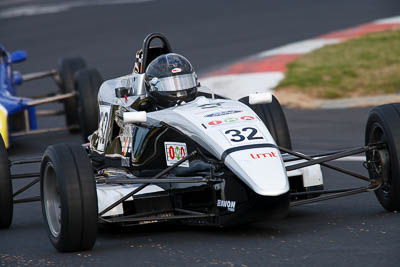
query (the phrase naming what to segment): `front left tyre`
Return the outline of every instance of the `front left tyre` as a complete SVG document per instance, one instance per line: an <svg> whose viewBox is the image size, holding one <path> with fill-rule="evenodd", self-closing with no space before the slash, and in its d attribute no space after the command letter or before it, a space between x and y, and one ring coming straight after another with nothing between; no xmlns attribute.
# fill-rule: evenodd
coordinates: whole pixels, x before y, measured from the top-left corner
<svg viewBox="0 0 400 267"><path fill-rule="evenodd" d="M81 145L75 144L59 144L48 147L45 152L41 164L41 199L42 211L47 227L48 236L51 242L56 249L62 252L68 252L88 250L92 249L96 241L98 216L97 196L93 170L87 153Z"/></svg>
<svg viewBox="0 0 400 267"><path fill-rule="evenodd" d="M277 145L292 150L292 145L289 131L286 118L284 114L281 106L279 102L275 96L272 96L272 102L264 104L249 104L249 97L245 97L239 100L239 101L248 106L257 114L266 126L274 139Z"/></svg>
<svg viewBox="0 0 400 267"><path fill-rule="evenodd" d="M12 185L9 165L8 154L3 140L0 136L0 229L8 228L11 224L13 215L13 198Z"/></svg>

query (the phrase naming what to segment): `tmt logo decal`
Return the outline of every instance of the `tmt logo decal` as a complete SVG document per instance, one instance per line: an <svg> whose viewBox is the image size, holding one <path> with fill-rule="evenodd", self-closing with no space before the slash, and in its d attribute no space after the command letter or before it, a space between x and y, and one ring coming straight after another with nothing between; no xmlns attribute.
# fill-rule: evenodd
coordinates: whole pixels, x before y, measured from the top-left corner
<svg viewBox="0 0 400 267"><path fill-rule="evenodd" d="M275 158L279 157L274 153L276 152L270 152L266 153L251 153L250 156L252 159L258 159L271 158Z"/></svg>
<svg viewBox="0 0 400 267"><path fill-rule="evenodd" d="M167 166L171 166L180 160L186 157L187 153L187 148L185 143L171 142L165 142L165 151ZM179 167L189 167L189 161L186 161L179 165Z"/></svg>

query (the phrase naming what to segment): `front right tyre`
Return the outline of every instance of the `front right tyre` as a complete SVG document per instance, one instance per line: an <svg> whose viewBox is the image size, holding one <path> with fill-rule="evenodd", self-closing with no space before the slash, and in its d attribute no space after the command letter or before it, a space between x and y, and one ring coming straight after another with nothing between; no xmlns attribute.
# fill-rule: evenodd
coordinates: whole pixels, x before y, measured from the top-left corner
<svg viewBox="0 0 400 267"><path fill-rule="evenodd" d="M60 58L57 68L57 72L60 78L59 82L59 86L63 94L76 92L74 81L74 76L76 72L82 69L86 68L86 63L84 59L80 57L72 57L68 58ZM77 112L78 106L78 102L76 98L69 98L64 100L64 108L67 127L68 126L78 125L78 116ZM71 132L75 132L77 130L72 129Z"/></svg>
<svg viewBox="0 0 400 267"><path fill-rule="evenodd" d="M394 103L375 107L370 112L366 127L365 138L365 145L382 144L386 145L383 149L368 151L366 154L369 174L371 178L380 180L382 184L375 192L377 199L384 208L389 211L400 211L400 103Z"/></svg>
<svg viewBox="0 0 400 267"><path fill-rule="evenodd" d="M78 93L78 106L77 113L79 117L79 123L81 131L83 142L88 142L88 136L92 134L98 127L98 118L99 110L97 97L99 89L103 81L102 77L98 70L94 69L83 69L78 71L75 75L75 87Z"/></svg>
<svg viewBox="0 0 400 267"><path fill-rule="evenodd" d="M98 216L97 196L93 170L87 153L81 145L75 144L59 144L48 147L45 152L41 164L41 199L42 211L47 227L48 236L51 242L56 249L62 252L68 252L88 250L92 249L96 241Z"/></svg>

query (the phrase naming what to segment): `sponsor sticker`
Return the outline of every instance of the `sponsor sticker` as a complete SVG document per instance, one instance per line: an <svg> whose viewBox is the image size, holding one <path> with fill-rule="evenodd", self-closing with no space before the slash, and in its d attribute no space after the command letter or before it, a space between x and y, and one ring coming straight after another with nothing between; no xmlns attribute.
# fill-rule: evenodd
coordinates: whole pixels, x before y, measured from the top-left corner
<svg viewBox="0 0 400 267"><path fill-rule="evenodd" d="M122 137L121 145L122 155L125 156L126 156L128 152L129 153L131 152L131 148L132 142L131 137Z"/></svg>
<svg viewBox="0 0 400 267"><path fill-rule="evenodd" d="M208 125L213 126L224 124L232 123L240 121L247 121L254 120L255 118L251 116L243 116L239 117L230 117L218 120L214 120L207 122Z"/></svg>
<svg viewBox="0 0 400 267"><path fill-rule="evenodd" d="M182 69L180 68L174 68L173 70L172 68L172 73L178 73L182 72Z"/></svg>
<svg viewBox="0 0 400 267"><path fill-rule="evenodd" d="M238 121L240 119L233 117L229 118L224 119L224 122L229 123Z"/></svg>
<svg viewBox="0 0 400 267"><path fill-rule="evenodd" d="M166 142L164 143L165 147L165 151L167 166L171 166L183 158L187 157L187 147L185 143L171 142ZM189 167L189 161L185 161L178 166L180 167Z"/></svg>
<svg viewBox="0 0 400 267"><path fill-rule="evenodd" d="M217 125L222 124L222 121L220 120L216 120L208 122L208 125L213 126Z"/></svg>
<svg viewBox="0 0 400 267"><path fill-rule="evenodd" d="M250 153L251 160L252 159L256 160L259 159L265 159L274 158L278 158L278 157L275 152L267 152L265 153Z"/></svg>
<svg viewBox="0 0 400 267"><path fill-rule="evenodd" d="M109 105L100 105L99 107L100 113L100 117L98 135L99 140L97 146L97 150L102 151L104 151L106 143L108 142L109 135L110 129L109 125L110 123L111 106Z"/></svg>
<svg viewBox="0 0 400 267"><path fill-rule="evenodd" d="M232 145L240 145L256 143L264 142L265 141L264 137L258 128L254 126L248 126L246 127L242 127L228 128L221 130L221 132L226 138L230 143Z"/></svg>
<svg viewBox="0 0 400 267"><path fill-rule="evenodd" d="M216 113L228 111L235 111L240 109L236 106L234 106L228 105L222 102L217 102L213 103L201 104L197 105L198 110L194 110L194 114L197 115L204 117L207 115L214 113ZM243 112L245 111L241 110L239 111Z"/></svg>
<svg viewBox="0 0 400 267"><path fill-rule="evenodd" d="M204 110L209 109L223 108L222 107L223 102L215 102L217 103L213 103L200 105L198 107Z"/></svg>
<svg viewBox="0 0 400 267"><path fill-rule="evenodd" d="M205 115L204 117L215 117L227 115L232 114L238 113L243 111L239 110L227 110L229 111L225 111L217 112Z"/></svg>
<svg viewBox="0 0 400 267"><path fill-rule="evenodd" d="M239 118L242 120L254 120L254 117L250 116L243 116Z"/></svg>
<svg viewBox="0 0 400 267"><path fill-rule="evenodd" d="M217 202L217 207L227 208L229 210L227 211L233 212L235 211L236 201L222 200L218 199Z"/></svg>

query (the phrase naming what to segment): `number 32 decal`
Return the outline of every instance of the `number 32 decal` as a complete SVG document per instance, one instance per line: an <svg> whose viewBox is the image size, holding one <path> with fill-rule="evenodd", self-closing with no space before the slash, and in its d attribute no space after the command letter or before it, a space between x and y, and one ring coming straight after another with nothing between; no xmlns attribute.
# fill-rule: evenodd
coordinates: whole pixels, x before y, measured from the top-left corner
<svg viewBox="0 0 400 267"><path fill-rule="evenodd" d="M234 143L237 143L245 141L261 140L264 139L263 136L258 135L258 131L256 128L252 127L245 127L241 129L233 129L225 130L224 133L228 140Z"/></svg>

